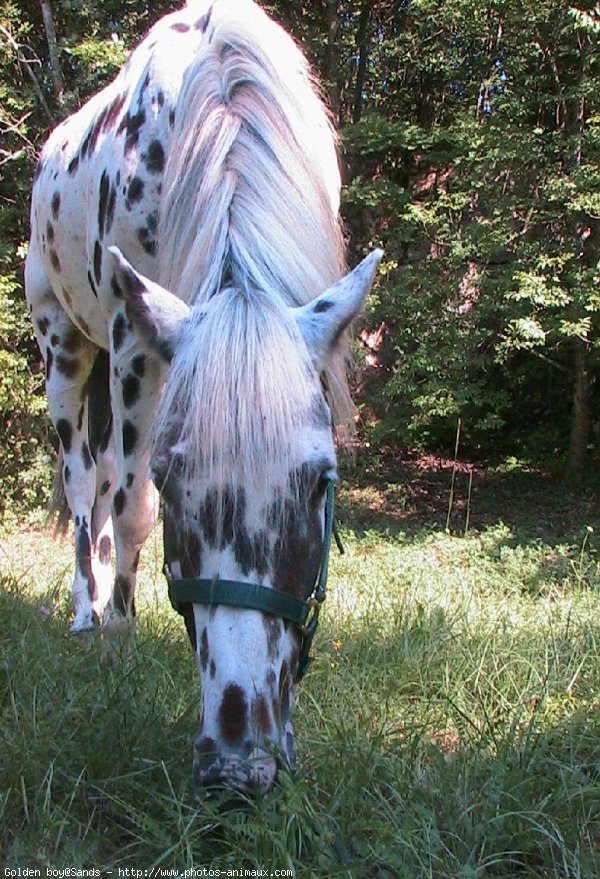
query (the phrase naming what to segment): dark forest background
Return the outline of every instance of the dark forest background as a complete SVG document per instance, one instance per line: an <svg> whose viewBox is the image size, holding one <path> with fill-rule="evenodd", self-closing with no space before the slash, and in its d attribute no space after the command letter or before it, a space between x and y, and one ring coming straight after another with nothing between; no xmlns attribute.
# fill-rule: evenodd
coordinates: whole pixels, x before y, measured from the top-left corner
<svg viewBox="0 0 600 879"><path fill-rule="evenodd" d="M549 462L580 480L592 469L600 441L600 266L600 67L598 7L593 1L573 6L560 0L310 0L283 0L262 5L300 41L319 75L342 136L343 206L351 265L371 246L383 245L386 256L359 335L356 397L361 411L360 436L373 447L451 452L459 423L464 451L483 462L506 457ZM28 201L35 160L50 128L114 76L129 51L158 17L182 4L157 0L0 0L0 508L32 506L46 499L50 478L53 439L47 418L39 358L27 319L22 290L22 267L28 235Z"/></svg>

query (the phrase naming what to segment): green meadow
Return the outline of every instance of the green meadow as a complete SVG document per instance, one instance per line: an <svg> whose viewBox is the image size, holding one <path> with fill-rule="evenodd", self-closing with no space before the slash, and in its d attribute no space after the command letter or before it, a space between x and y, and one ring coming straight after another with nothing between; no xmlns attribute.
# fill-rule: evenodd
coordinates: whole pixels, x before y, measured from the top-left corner
<svg viewBox="0 0 600 879"><path fill-rule="evenodd" d="M215 801L194 799L191 783L192 747L199 702L194 661L180 620L169 605L161 572L162 553L158 528L143 553L136 640L114 660L100 632L83 639L68 634L72 549L38 524L6 525L1 538L0 629L0 862L10 867L53 869L145 870L157 876L192 870L289 870L297 877L462 877L597 877L600 873L600 663L600 585L597 513L592 489L576 491L524 470L475 471L471 486L465 473L458 473L452 497L449 470L416 462L409 473L392 465L367 472L348 469L340 490L339 517L346 554L332 553L329 593L321 618L312 669L298 691L295 716L299 761L296 776L284 775L274 793L230 809Z"/></svg>

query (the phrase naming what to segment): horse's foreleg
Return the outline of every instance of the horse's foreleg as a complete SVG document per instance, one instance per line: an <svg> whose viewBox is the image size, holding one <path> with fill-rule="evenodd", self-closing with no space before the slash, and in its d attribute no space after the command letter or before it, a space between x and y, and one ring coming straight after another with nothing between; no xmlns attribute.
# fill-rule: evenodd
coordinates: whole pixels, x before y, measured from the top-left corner
<svg viewBox="0 0 600 879"><path fill-rule="evenodd" d="M47 391L50 415L59 436L63 453L63 481L66 498L73 517L75 529L76 567L72 590L75 618L71 627L73 631L82 631L93 627L93 603L96 598L96 584L92 568L92 512L95 498L96 466L90 450L88 431L88 381L98 349L73 324L56 298L41 270L29 262L26 278L26 291L38 343L45 362Z"/></svg>
<svg viewBox="0 0 600 879"><path fill-rule="evenodd" d="M116 555L116 574L113 598L113 622L116 626L120 617L130 621L135 615L135 590L138 560L141 549L156 520L156 493L150 480L149 463L149 436L156 410L162 382L162 370L159 364L142 349L130 329L123 311L117 310L113 317L111 328L111 397L114 416L118 469L118 483L113 499L113 520Z"/></svg>

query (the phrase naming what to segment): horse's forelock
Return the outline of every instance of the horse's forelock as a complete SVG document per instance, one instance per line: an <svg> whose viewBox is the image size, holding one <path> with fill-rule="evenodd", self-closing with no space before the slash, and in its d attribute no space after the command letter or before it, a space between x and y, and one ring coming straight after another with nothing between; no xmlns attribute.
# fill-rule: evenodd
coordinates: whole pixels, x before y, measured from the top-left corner
<svg viewBox="0 0 600 879"><path fill-rule="evenodd" d="M218 0L212 5L210 37L187 72L175 112L175 127L164 176L160 220L162 284L188 303L206 302L220 289L224 276L240 288L250 286L263 290L268 299L280 298L289 305L304 305L341 276L344 270L344 243L337 215L339 180L334 137L327 114L311 80L304 58L290 37L253 3L234 2ZM345 375L346 348L341 344L325 371L331 406L338 421L344 422L353 411Z"/></svg>
<svg viewBox="0 0 600 879"><path fill-rule="evenodd" d="M258 292L227 289L218 294L188 325L172 363L159 408L154 435L154 458L168 458L173 436L172 424L178 424L177 449L185 449L178 476L196 500L209 490L215 495L217 509L237 486L267 498L272 508L282 512L286 501L302 489L290 476L302 463L302 440L313 419L318 380L292 312L282 303Z"/></svg>

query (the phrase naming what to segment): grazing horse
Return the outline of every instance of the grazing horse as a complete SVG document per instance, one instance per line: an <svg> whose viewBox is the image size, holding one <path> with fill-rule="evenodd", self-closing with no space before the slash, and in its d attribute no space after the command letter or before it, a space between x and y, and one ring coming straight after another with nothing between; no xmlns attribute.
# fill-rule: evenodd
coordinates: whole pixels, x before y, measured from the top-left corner
<svg viewBox="0 0 600 879"><path fill-rule="evenodd" d="M182 9L161 19L131 55L116 79L52 133L40 157L33 191L30 244L26 264L26 296L45 365L50 414L60 440L64 494L74 521L76 564L72 593L75 633L93 627L94 616L109 623L133 619L137 558L154 522L155 484L162 496L169 577L189 583L233 583L239 599L202 601L191 595L179 604L196 654L201 684L202 710L194 757L195 781L246 790L270 790L281 762L293 767L295 746L290 717L301 643L300 629L266 599L302 603L313 589L322 559L328 488L337 468L332 426L351 412L345 370L347 327L363 305L382 253L376 250L344 277L344 249L338 214L340 184L335 137L303 56L289 36L250 0L192 0ZM245 588L261 597L252 604L243 598ZM112 546L116 554L116 577L112 576Z"/></svg>

